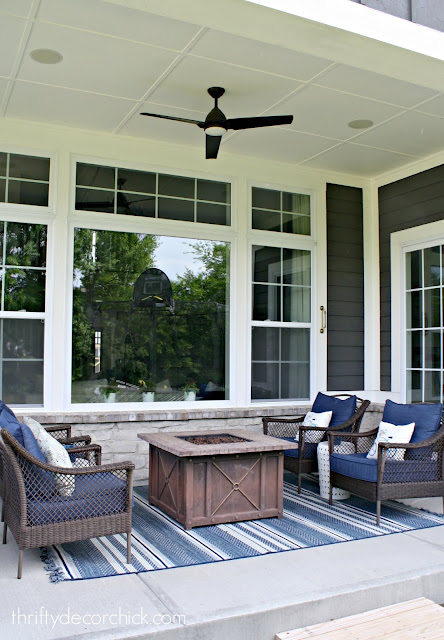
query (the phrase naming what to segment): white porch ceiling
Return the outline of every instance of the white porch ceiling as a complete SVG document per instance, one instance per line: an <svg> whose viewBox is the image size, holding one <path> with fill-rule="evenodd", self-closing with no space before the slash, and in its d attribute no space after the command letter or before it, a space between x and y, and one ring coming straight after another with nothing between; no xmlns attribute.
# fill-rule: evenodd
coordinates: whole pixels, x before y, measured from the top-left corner
<svg viewBox="0 0 444 640"><path fill-rule="evenodd" d="M236 132L223 138L220 154L233 153L330 171L375 176L444 150L444 94L440 90L384 75L384 65L379 73L354 67L352 54L349 65L335 62L333 46L331 59L283 47L101 0L0 0L0 116L92 130L120 136L131 136L193 146L199 159L204 156L204 133L195 126L139 116L143 111L203 120L213 104L205 89L211 86L223 86L227 90L219 105L228 117L287 114L295 116L291 126ZM29 53L40 48L53 49L63 54L63 61L56 65L43 65L31 60ZM373 120L375 126L363 131L351 129L347 123L358 119ZM210 162L214 171L217 160ZM253 16L256 5L250 5Z"/></svg>

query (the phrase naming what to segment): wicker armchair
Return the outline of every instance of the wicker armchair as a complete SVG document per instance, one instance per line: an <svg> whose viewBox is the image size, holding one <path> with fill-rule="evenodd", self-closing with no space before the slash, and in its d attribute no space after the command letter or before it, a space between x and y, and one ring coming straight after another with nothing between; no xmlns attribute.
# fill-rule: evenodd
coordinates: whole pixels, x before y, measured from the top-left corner
<svg viewBox="0 0 444 640"><path fill-rule="evenodd" d="M325 433L332 431L342 431L357 432L370 401L357 398L356 411L349 419L338 425L324 429L320 427L302 426L304 416L289 419L279 418L262 418L264 434L285 439L292 442L298 434L299 445L298 449L284 451L284 468L298 475L298 493L301 493L302 474L316 472L318 467L317 458L317 444L321 439L325 439ZM352 394L338 394L329 397L341 399L352 398ZM311 434L323 432L322 438L314 438L318 442L310 442Z"/></svg>
<svg viewBox="0 0 444 640"><path fill-rule="evenodd" d="M73 448L69 455L75 458L76 467L70 468L57 467L41 462L20 445L6 429L1 430L3 442L1 449L4 466L5 483L4 514L5 521L3 543L6 543L7 529L11 530L19 548L18 579L22 576L23 554L24 549L91 538L127 532L127 562L131 563L131 533L133 464L129 462L92 466L88 460L92 445Z"/></svg>
<svg viewBox="0 0 444 640"><path fill-rule="evenodd" d="M81 456L91 464L101 465L101 446L96 444L91 445L91 438L89 435L79 436L71 436L71 425L45 426L45 430L68 449L82 447L91 447L88 449L83 449L81 454L78 450L79 460ZM0 449L0 497L2 501L2 506L1 521L4 522L4 505L5 489L3 463L2 451ZM73 454L71 454L71 459L74 459Z"/></svg>
<svg viewBox="0 0 444 640"><path fill-rule="evenodd" d="M443 496L443 508L444 503L443 453L444 447L444 427L441 420L441 425L436 432L425 440L407 443L378 442L377 459L368 459L367 454L371 448L378 432L378 428L363 433L350 433L332 432L328 434L330 461L330 488L329 503L332 504L332 487L338 487L376 503L376 524L380 525L381 509L381 501L389 499L431 497Z"/></svg>

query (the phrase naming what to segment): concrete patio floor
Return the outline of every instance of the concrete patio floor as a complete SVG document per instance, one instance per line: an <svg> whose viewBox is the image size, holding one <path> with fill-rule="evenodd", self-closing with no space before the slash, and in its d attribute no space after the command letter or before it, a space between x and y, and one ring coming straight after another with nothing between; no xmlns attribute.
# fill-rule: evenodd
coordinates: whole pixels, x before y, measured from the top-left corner
<svg viewBox="0 0 444 640"><path fill-rule="evenodd" d="M0 545L0 633L2 640L26 640L37 637L41 640L77 638L93 639L153 638L160 640L273 640L276 633L423 596L444 604L444 526L416 531L237 560L123 576L51 584L43 567L38 550L25 551L23 580L16 580L18 554L17 545L9 533L7 545Z"/></svg>

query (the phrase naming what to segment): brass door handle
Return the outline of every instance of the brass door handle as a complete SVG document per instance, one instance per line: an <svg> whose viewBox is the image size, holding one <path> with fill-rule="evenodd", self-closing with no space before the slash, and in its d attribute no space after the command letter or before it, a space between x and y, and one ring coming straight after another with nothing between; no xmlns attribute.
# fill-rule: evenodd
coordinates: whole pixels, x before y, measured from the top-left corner
<svg viewBox="0 0 444 640"><path fill-rule="evenodd" d="M320 332L321 334L325 332L326 328L326 321L327 317L326 315L326 311L325 307L321 305L320 307L321 315L321 327Z"/></svg>

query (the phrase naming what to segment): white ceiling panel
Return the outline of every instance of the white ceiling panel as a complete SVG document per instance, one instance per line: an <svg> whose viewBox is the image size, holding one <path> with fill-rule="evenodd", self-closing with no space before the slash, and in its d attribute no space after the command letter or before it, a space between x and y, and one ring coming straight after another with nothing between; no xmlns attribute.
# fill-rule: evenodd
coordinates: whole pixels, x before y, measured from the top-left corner
<svg viewBox="0 0 444 640"><path fill-rule="evenodd" d="M273 113L282 112L293 113L294 117L292 128L300 131L338 139L344 140L356 135L356 131L347 126L349 122L358 119L368 119L377 124L401 112L400 108L344 93L310 85L279 106Z"/></svg>
<svg viewBox="0 0 444 640"><path fill-rule="evenodd" d="M141 44L54 25L40 23L35 25L18 75L19 79L39 82L128 98L141 98L151 85L176 57L176 53ZM40 48L54 49L63 55L63 61L56 65L47 65L36 63L28 55L31 51Z"/></svg>
<svg viewBox="0 0 444 640"><path fill-rule="evenodd" d="M331 61L326 60L305 54L288 50L284 48L263 43L253 40L217 31L209 30L197 43L193 48L191 53L197 55L224 62L285 76L303 81L309 80L331 65Z"/></svg>
<svg viewBox="0 0 444 640"><path fill-rule="evenodd" d="M360 144L387 149L403 153L421 156L429 155L442 149L444 145L444 119L412 111L408 111L391 121L357 136L354 141Z"/></svg>
<svg viewBox="0 0 444 640"><path fill-rule="evenodd" d="M404 155L378 149L366 148L350 143L344 143L304 163L302 165L329 171L335 171L371 177L402 166L414 160L414 157Z"/></svg>
<svg viewBox="0 0 444 640"><path fill-rule="evenodd" d="M421 112L439 116L444 118L444 95L442 94L437 97L418 107L416 110Z"/></svg>
<svg viewBox="0 0 444 640"><path fill-rule="evenodd" d="M153 93L150 97L150 101L163 105L169 105L208 113L214 104L207 92L208 87L219 86L226 88L226 92L219 102L219 107L227 117L234 117L257 116L301 85L297 81L237 67L227 64L194 57L188 57L182 60L179 64Z"/></svg>
<svg viewBox="0 0 444 640"><path fill-rule="evenodd" d="M148 117L139 115L142 112L160 112L158 105L154 105L146 101L137 111L132 117L119 131L120 134L141 137L181 144L200 145L204 148L205 142L205 135L203 131L195 125L191 124ZM168 115L200 120L204 120L206 114L197 112L171 108L168 108Z"/></svg>
<svg viewBox="0 0 444 640"><path fill-rule="evenodd" d="M336 142L322 137L309 135L278 127L272 127L237 132L222 144L220 153L227 152L283 162L298 163L337 144Z"/></svg>
<svg viewBox="0 0 444 640"><path fill-rule="evenodd" d="M349 66L340 65L328 71L317 80L315 84L386 102L406 107L411 107L438 94L432 90L382 75Z"/></svg>
<svg viewBox="0 0 444 640"><path fill-rule="evenodd" d="M0 72L0 76L8 76L12 73L13 66L26 25L26 21L21 18L4 15L0 15Z"/></svg>
<svg viewBox="0 0 444 640"><path fill-rule="evenodd" d="M33 0L1 0L0 5L0 12L9 13L16 16L27 17L32 6Z"/></svg>
<svg viewBox="0 0 444 640"><path fill-rule="evenodd" d="M97 0L43 0L37 18L41 20L123 38L181 51L201 28L198 26L140 11Z"/></svg>
<svg viewBox="0 0 444 640"><path fill-rule="evenodd" d="M134 105L132 101L109 97L105 100L100 95L26 82L16 82L10 98L6 115L10 117L62 125L72 127L102 131L112 131Z"/></svg>
<svg viewBox="0 0 444 640"><path fill-rule="evenodd" d="M8 79L4 78L0 78L0 105L1 105L9 82Z"/></svg>

